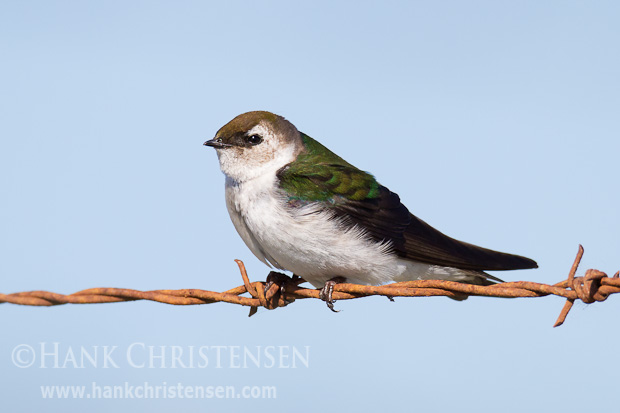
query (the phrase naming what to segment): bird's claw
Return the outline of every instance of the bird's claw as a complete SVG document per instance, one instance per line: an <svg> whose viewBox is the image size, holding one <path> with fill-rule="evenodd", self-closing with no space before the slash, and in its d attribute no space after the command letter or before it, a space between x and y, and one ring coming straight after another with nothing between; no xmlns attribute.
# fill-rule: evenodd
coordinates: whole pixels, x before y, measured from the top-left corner
<svg viewBox="0 0 620 413"><path fill-rule="evenodd" d="M281 273L273 271L271 271L268 275L266 279L265 288L266 299L269 300L273 297L279 292L283 300L287 303L293 302L294 300L292 297L289 301L286 297L286 286L288 283L292 283L296 285L303 281L299 276L295 275L291 277ZM273 285L276 285L278 288L271 292L270 291Z"/></svg>
<svg viewBox="0 0 620 413"><path fill-rule="evenodd" d="M286 290L285 285L289 277L284 274L275 271L271 271L267 276L265 285L264 289L266 294L266 298L270 299L279 291L282 297L285 298L285 292ZM269 292L275 284L278 288L271 293Z"/></svg>
<svg viewBox="0 0 620 413"><path fill-rule="evenodd" d="M319 298L324 301L329 309L334 312L338 312L341 310L334 310L334 304L336 301L332 298L334 287L336 284L345 282L344 277L335 277L325 282L325 283L319 292Z"/></svg>

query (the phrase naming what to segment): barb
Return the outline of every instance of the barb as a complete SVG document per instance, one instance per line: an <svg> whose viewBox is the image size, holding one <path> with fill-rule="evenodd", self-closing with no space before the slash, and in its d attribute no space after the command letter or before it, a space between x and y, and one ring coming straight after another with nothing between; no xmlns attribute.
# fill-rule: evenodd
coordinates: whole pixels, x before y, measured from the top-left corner
<svg viewBox="0 0 620 413"><path fill-rule="evenodd" d="M268 282L250 282L243 262L236 259L243 281L243 285L223 292L217 292L195 289L141 291L131 289L109 288L93 288L66 295L44 291L21 292L10 294L0 294L0 303L8 303L33 306L52 306L66 304L86 304L146 300L175 305L194 305L224 302L251 307L249 316L255 314L259 306L271 309L286 306L296 299L319 298L319 290L299 287L304 280L298 277L291 278L278 273L269 273ZM464 295L508 298L525 297L540 297L554 295L566 298L566 302L554 326L554 328L563 324L576 299L588 304L598 301L604 301L609 295L620 292L620 271L610 278L603 272L592 269L587 270L582 278L575 276L584 251L580 244L577 255L566 280L553 285L524 281L508 282L486 286L473 285L441 280L423 280L402 282L379 286L372 286L342 283L334 286L333 300L344 300L376 295L391 297L417 297L444 296L458 298ZM250 297L241 295L247 293Z"/></svg>

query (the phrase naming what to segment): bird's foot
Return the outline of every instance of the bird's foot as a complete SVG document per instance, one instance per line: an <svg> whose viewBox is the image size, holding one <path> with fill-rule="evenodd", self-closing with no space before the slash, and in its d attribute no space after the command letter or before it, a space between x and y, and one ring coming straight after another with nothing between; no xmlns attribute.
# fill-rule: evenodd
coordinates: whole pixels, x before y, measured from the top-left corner
<svg viewBox="0 0 620 413"><path fill-rule="evenodd" d="M291 277L279 272L271 271L268 275L266 280L265 289L266 299L269 300L279 291L284 302L289 303L294 301L294 299L286 300L286 285L293 282L293 285L299 285L301 278L295 274ZM277 288L271 288L275 285Z"/></svg>
<svg viewBox="0 0 620 413"><path fill-rule="evenodd" d="M339 310L335 310L334 307L335 300L332 298L334 286L339 283L343 283L347 280L343 277L339 276L326 281L323 287L319 292L319 298L324 301L330 310L334 312L339 312Z"/></svg>

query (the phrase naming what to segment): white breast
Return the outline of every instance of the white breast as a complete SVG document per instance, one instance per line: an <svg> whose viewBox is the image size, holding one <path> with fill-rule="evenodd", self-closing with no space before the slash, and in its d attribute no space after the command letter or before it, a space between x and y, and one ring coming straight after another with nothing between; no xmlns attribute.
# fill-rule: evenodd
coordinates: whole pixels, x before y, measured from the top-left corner
<svg viewBox="0 0 620 413"><path fill-rule="evenodd" d="M228 210L235 227L249 248L260 260L277 268L287 270L302 277L315 286L322 287L325 281L336 276L344 276L349 282L363 284L382 284L392 280L404 271L404 267L398 264L396 256L389 252L389 245L379 243L370 240L357 227L346 229L327 212L319 212L316 206L311 205L298 208L291 208L286 205L286 200L276 187L276 173L270 176L264 176L240 184L227 178L226 185L226 197Z"/></svg>
<svg viewBox="0 0 620 413"><path fill-rule="evenodd" d="M480 273L401 259L391 252L388 244L373 241L358 227L345 227L328 212L322 211L314 204L293 209L286 204L288 200L277 187L275 172L241 183L226 177L226 200L229 213L236 230L256 257L269 266L290 271L302 277L316 287L321 288L327 280L337 276L345 277L347 282L369 285L378 285L390 282L423 279L443 279L464 282L472 282L481 277Z"/></svg>

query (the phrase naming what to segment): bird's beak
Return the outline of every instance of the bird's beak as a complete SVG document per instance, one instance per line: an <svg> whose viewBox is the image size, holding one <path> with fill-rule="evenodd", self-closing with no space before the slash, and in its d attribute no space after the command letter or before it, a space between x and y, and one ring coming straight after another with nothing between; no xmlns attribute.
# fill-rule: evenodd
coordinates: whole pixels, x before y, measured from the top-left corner
<svg viewBox="0 0 620 413"><path fill-rule="evenodd" d="M232 145L223 143L220 139L214 138L212 139L207 141L202 145L213 147L217 149L229 147L233 146Z"/></svg>

